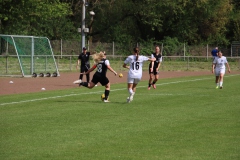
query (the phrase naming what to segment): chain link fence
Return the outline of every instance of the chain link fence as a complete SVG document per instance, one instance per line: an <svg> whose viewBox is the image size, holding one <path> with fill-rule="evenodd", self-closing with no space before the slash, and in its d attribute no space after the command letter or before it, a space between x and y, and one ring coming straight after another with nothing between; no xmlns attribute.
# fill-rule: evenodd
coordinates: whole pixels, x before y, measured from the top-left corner
<svg viewBox="0 0 240 160"><path fill-rule="evenodd" d="M212 45L208 45L188 46L183 43L177 46L169 46L162 44L159 45L163 47L163 61L161 65L161 70L166 71L194 71L211 70L212 60L211 52L216 46ZM154 46L151 44L141 44L141 43L125 45L114 43L103 43L99 42L97 43L91 43L91 45L87 45L89 51L106 51L107 57L110 61L112 67L117 70L121 71L124 70L122 66L124 61L126 57L132 53L132 48L136 46L140 47L141 54L149 56L154 50ZM57 67L60 72L79 72L79 69L76 68L77 60L78 56L81 51L81 45L80 41L76 40L52 40L51 43L52 48ZM17 61L17 56L10 53L7 55L1 52L0 57L0 76L7 76L18 75L20 70ZM227 57L232 70L240 71L240 58L236 48L234 52L232 48L220 48L225 56ZM144 70L147 70L148 65L146 63L144 66ZM91 58L91 63L93 66L93 61Z"/></svg>
<svg viewBox="0 0 240 160"><path fill-rule="evenodd" d="M161 64L160 71L211 71L212 63L212 58L209 58L205 56L163 56L163 61ZM0 56L0 76L21 76L21 71L20 73L19 65L16 65L17 57L18 56ZM76 55L54 55L58 69L60 73L63 72L74 72L79 73L79 68L77 68L77 62L78 56ZM117 71L127 71L126 69L122 67L123 63L127 56L121 55L107 55L107 59L110 61L111 67L115 69ZM240 57L227 57L228 59L229 64L232 71L239 71L240 69ZM144 67L143 65L143 70L148 71L148 62L145 62ZM92 59L90 61L91 65L91 67L94 63Z"/></svg>
<svg viewBox="0 0 240 160"><path fill-rule="evenodd" d="M140 47L141 51L141 54L146 55L150 55L154 50L154 46L151 44L143 44L139 43L133 44L135 43L125 45L123 44L113 42L111 43L101 43L103 42L92 43L89 46L89 41L86 45L86 46L90 52L93 51L106 51L107 54L116 55L128 55L132 53L132 48L136 46ZM163 48L163 50L162 54L165 56L204 56L211 57L211 52L216 46L211 44L203 45L198 45L190 46L184 43L179 44L181 45L176 46L172 45L172 46L159 43L159 46ZM81 41L77 40L52 40L51 43L53 50L55 55L77 55L82 52L81 51ZM234 45L229 48L223 47L219 47L219 49L223 52L224 56L240 56L240 42L238 47L235 42Z"/></svg>

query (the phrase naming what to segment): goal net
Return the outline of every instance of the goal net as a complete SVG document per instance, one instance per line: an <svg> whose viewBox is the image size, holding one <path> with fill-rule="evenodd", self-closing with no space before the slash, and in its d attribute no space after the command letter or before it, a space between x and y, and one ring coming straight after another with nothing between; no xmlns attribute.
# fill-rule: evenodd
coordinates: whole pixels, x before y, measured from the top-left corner
<svg viewBox="0 0 240 160"><path fill-rule="evenodd" d="M1 54L0 61L1 68L0 75L16 75L20 74L24 77L28 77L34 75L47 75L52 74L56 76L60 76L49 39L45 37L26 36L14 35L6 35L0 34L0 56Z"/></svg>

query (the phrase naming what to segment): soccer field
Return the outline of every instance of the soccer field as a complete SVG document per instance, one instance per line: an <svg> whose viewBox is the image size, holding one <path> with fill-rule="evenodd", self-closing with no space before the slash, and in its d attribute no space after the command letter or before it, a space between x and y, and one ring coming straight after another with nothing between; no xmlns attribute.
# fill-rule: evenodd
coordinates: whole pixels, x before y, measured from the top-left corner
<svg viewBox="0 0 240 160"><path fill-rule="evenodd" d="M104 89L103 87L96 87L91 90L85 88L81 88L16 95L0 96L0 160L15 159L57 159L108 160L118 159L121 160L144 160L167 159L174 160L178 159L187 160L210 160L214 159L225 160L227 159L236 160L240 159L240 96L239 92L240 88L239 81L240 75L225 75L224 80L223 89L215 89L214 77L210 75L206 76L160 79L157 85L157 89L147 90L146 86L147 82L143 81L139 83L134 99L131 103L125 103L129 93L126 88L126 83L114 84L111 87L110 98L110 103L104 103L99 99Z"/></svg>

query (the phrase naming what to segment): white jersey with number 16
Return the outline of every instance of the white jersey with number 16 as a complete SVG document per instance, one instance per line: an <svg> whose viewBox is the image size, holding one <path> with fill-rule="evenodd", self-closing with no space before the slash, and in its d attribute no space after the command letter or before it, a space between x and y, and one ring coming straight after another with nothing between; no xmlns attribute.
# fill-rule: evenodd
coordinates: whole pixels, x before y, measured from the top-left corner
<svg viewBox="0 0 240 160"><path fill-rule="evenodd" d="M213 62L215 65L216 63L216 68L219 69L224 69L225 71L225 64L228 63L228 62L225 56L220 57L222 58L218 57L216 57Z"/></svg>
<svg viewBox="0 0 240 160"><path fill-rule="evenodd" d="M137 62L136 60L136 56L134 55L130 55L132 56L128 56L126 60L124 62L125 64L129 64L130 68L128 73L128 77L131 78L140 78L141 80L142 74L142 69L143 63L144 61L148 61L149 58L148 57L139 55Z"/></svg>

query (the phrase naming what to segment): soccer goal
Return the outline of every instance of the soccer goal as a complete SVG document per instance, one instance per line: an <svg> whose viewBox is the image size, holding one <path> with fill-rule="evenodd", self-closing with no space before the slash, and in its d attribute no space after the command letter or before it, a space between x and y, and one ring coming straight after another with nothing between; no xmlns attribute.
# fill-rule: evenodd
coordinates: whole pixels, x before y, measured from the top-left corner
<svg viewBox="0 0 240 160"><path fill-rule="evenodd" d="M41 78L45 75L49 77L49 74L56 76L60 76L49 39L45 37L26 36L14 35L6 35L0 34L0 50L1 58L0 60L2 65L1 75L16 75L20 73L23 77L27 77L35 75L40 75Z"/></svg>

